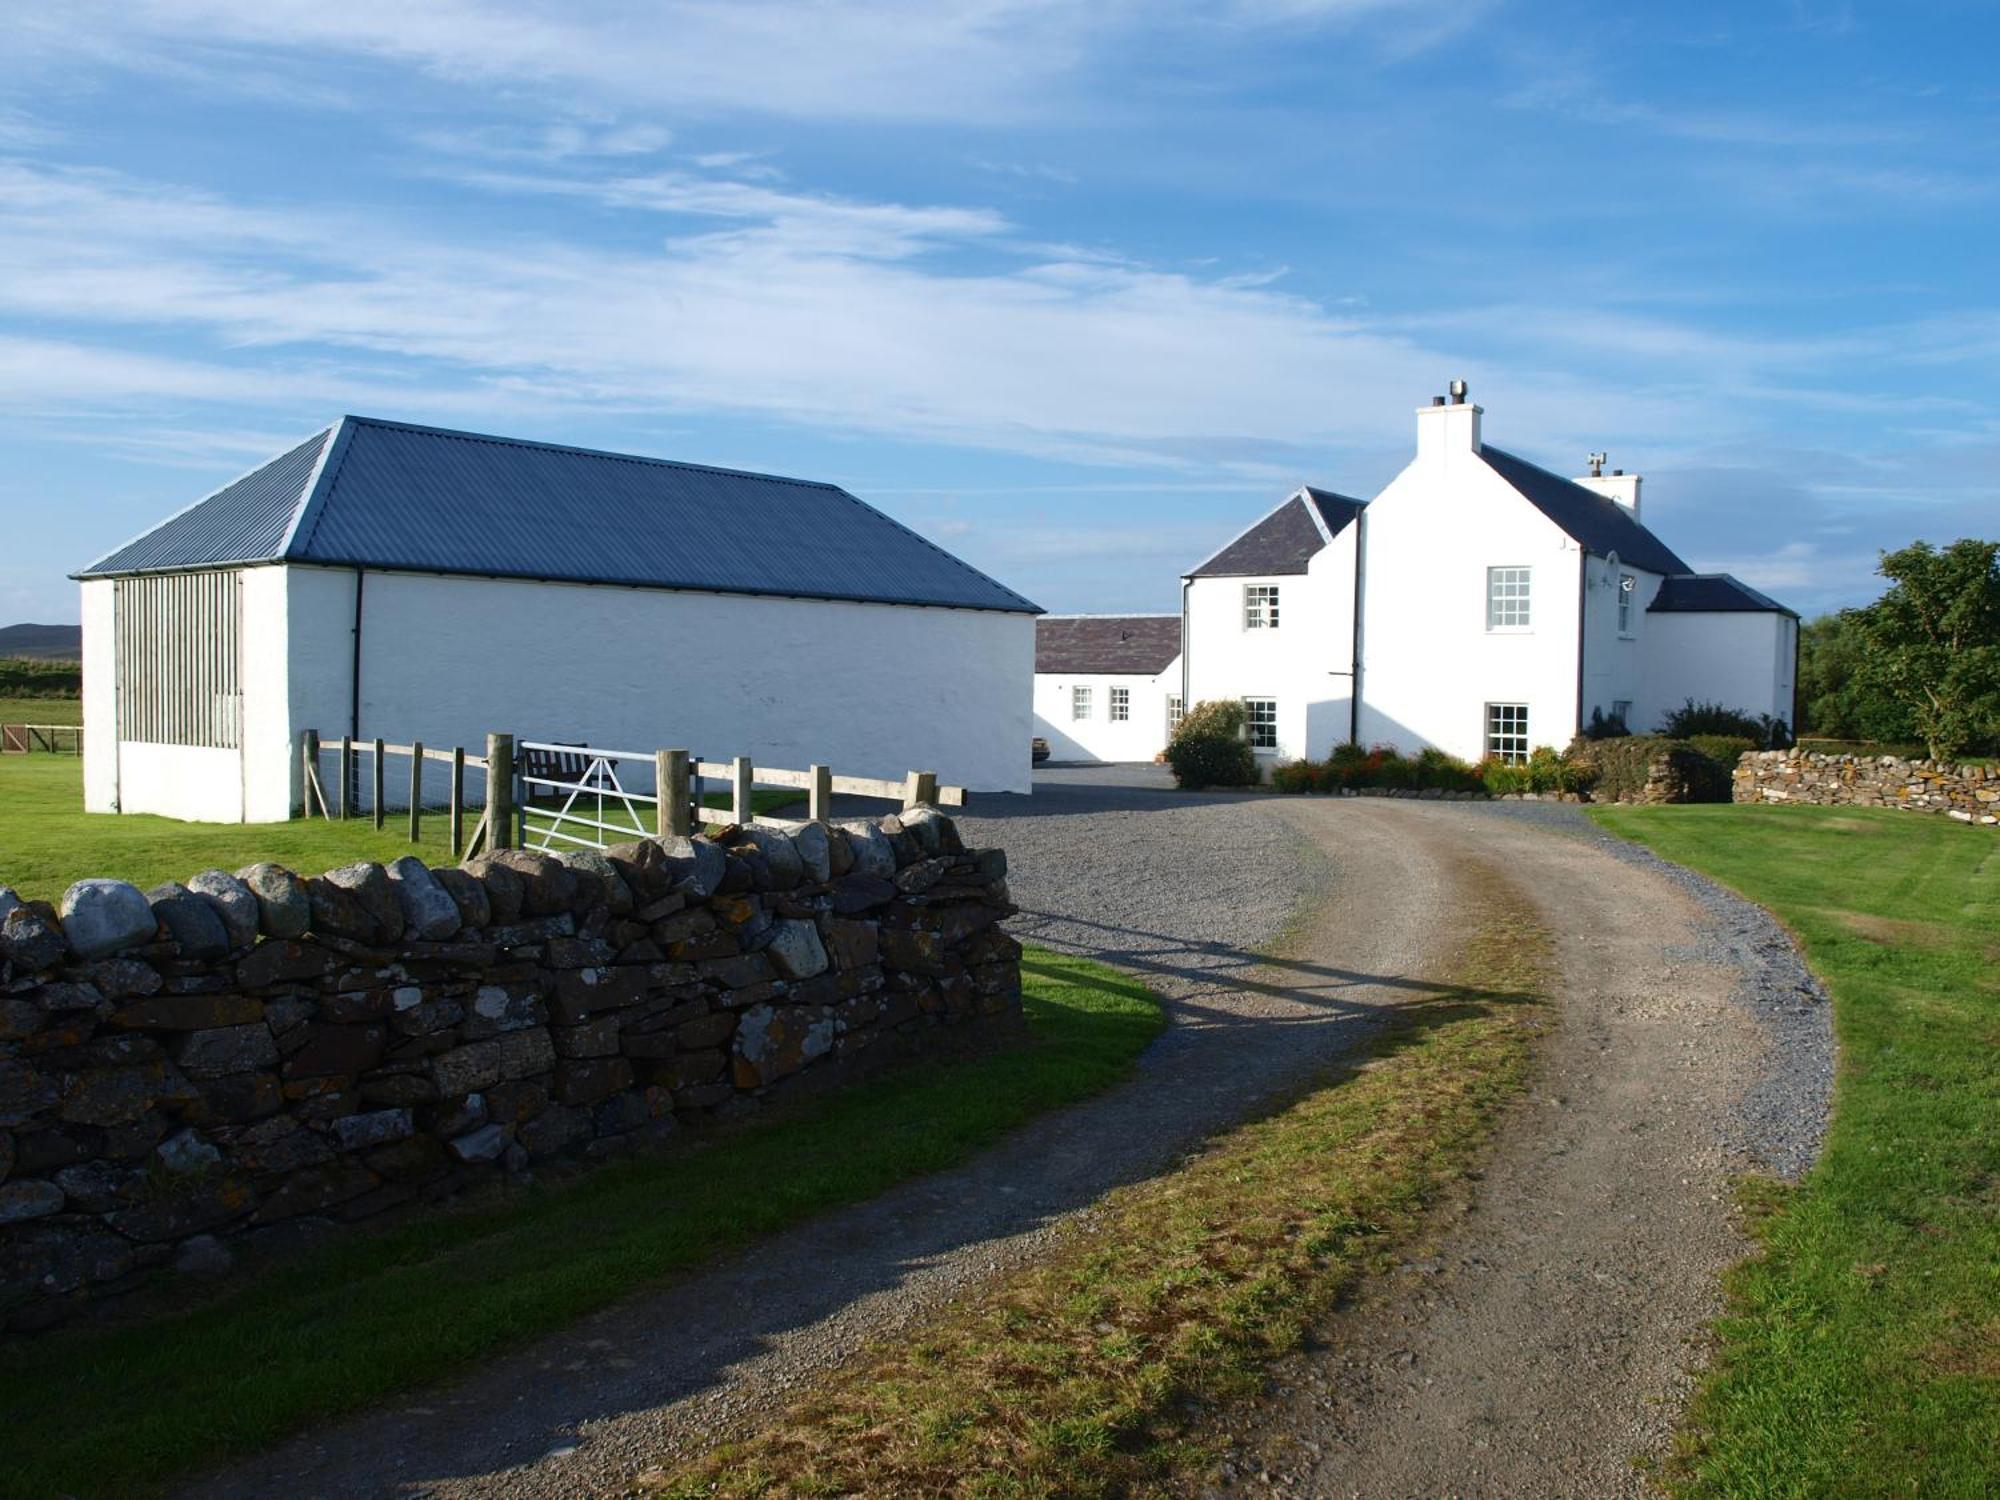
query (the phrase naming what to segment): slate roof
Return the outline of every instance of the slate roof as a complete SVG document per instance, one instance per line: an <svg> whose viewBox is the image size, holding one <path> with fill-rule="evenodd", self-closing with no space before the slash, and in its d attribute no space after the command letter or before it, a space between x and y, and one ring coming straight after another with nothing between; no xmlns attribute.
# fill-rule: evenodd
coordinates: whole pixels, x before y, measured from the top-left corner
<svg viewBox="0 0 2000 1500"><path fill-rule="evenodd" d="M76 578L275 562L1041 613L1037 606L835 485L353 416L347 417L75 574Z"/></svg>
<svg viewBox="0 0 2000 1500"><path fill-rule="evenodd" d="M1124 615L1060 616L1044 615L1036 620L1035 669L1037 673L1128 674L1152 676L1164 671L1181 653L1181 623L1179 615Z"/></svg>
<svg viewBox="0 0 2000 1500"><path fill-rule="evenodd" d="M1682 573L1666 577L1647 612L1772 612L1798 618L1796 612L1727 574L1703 574Z"/></svg>
<svg viewBox="0 0 2000 1500"><path fill-rule="evenodd" d="M1587 552L1603 557L1614 551L1622 561L1657 574L1689 574L1689 566L1616 501L1497 448L1482 444L1478 456Z"/></svg>
<svg viewBox="0 0 2000 1500"><path fill-rule="evenodd" d="M1293 496L1187 575L1191 577L1222 576L1290 575L1306 573L1309 560L1361 513L1366 502L1304 486ZM1324 534L1314 518L1315 511L1325 526Z"/></svg>

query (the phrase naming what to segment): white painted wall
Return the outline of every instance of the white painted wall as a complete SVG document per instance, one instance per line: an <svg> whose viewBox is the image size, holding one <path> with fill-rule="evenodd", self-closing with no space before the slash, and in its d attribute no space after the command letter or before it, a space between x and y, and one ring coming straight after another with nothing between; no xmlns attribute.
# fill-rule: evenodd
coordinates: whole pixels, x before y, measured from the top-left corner
<svg viewBox="0 0 2000 1500"><path fill-rule="evenodd" d="M1164 749L1167 738L1167 698L1180 692L1179 657L1158 676L1133 674L1037 673L1034 678L1034 733L1049 740L1052 761L1148 762ZM1122 723L1110 720L1110 688L1124 687L1130 692L1130 718ZM1091 717L1080 721L1073 718L1073 686L1091 688Z"/></svg>
<svg viewBox="0 0 2000 1500"><path fill-rule="evenodd" d="M288 710L289 638L288 568L259 566L242 571L243 626L240 645L244 691L241 817L250 822L284 821L296 806L297 744Z"/></svg>
<svg viewBox="0 0 2000 1500"><path fill-rule="evenodd" d="M1585 589L1584 604L1582 723L1587 724L1595 707L1609 720L1620 700L1633 704L1627 727L1638 733L1646 700L1646 641L1649 629L1646 609L1663 581L1661 576L1622 562L1614 571L1602 557L1584 556ZM1619 575L1630 575L1634 580L1628 632L1618 629ZM1550 741L1560 747L1568 740Z"/></svg>
<svg viewBox="0 0 2000 1500"><path fill-rule="evenodd" d="M1658 728L1665 714L1690 699L1782 718L1793 728L1797 623L1790 616L1765 612L1668 613L1649 615L1646 624L1647 690L1632 728L1649 732Z"/></svg>
<svg viewBox="0 0 2000 1500"><path fill-rule="evenodd" d="M1581 549L1478 457L1480 408L1460 404L1418 411L1418 455L1368 507L1365 515L1360 740L1413 751L1432 744L1469 760L1484 754L1485 708L1489 702L1526 703L1530 744L1566 745L1578 726ZM1490 632L1486 627L1488 566L1526 566L1532 569L1532 621L1526 631Z"/></svg>
<svg viewBox="0 0 2000 1500"><path fill-rule="evenodd" d="M910 769L935 770L942 781L981 791L1029 791L1034 618L1022 614L376 572L363 585L360 737L481 751L488 731L634 751L684 747L712 760L747 754L769 766L802 769L818 761L843 774L900 778ZM349 729L354 575L346 571L289 566L286 588L290 650L286 687L293 736L308 726L333 739Z"/></svg>
<svg viewBox="0 0 2000 1500"><path fill-rule="evenodd" d="M83 765L85 811L109 813L118 812L118 747L116 739L115 582L106 578L81 582Z"/></svg>
<svg viewBox="0 0 2000 1500"><path fill-rule="evenodd" d="M1306 574L1259 577L1203 577L1190 580L1186 589L1185 658L1188 706L1215 699L1271 698L1277 701L1279 747L1259 754L1266 763L1303 757L1322 758L1350 736L1356 525L1352 522L1311 558ZM1246 629L1243 592L1249 585L1275 585L1280 589L1278 629Z"/></svg>
<svg viewBox="0 0 2000 1500"><path fill-rule="evenodd" d="M150 813L190 821L235 823L244 821L244 758L240 750L125 741L119 748L119 812Z"/></svg>

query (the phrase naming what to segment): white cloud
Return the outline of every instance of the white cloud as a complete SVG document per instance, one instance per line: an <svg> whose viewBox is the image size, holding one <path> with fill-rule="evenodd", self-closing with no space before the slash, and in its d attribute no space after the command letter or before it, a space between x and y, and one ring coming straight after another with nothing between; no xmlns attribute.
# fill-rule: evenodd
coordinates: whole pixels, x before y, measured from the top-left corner
<svg viewBox="0 0 2000 1500"><path fill-rule="evenodd" d="M582 0L556 7L525 0L346 0L68 0L16 19L10 41L27 62L66 57L148 72L210 72L231 88L262 74L251 64L274 56L290 69L315 54L365 58L409 67L450 82L542 88L622 106L696 114L725 110L801 118L966 120L1027 118L1094 62L1119 53L1130 39L1199 30L1365 24L1392 14L1420 16L1435 8L1409 0L1242 0L1220 11L1192 0L1105 0L1086 6L1059 0L877 0L844 4L810 0ZM1385 40L1401 46L1409 39L1392 28Z"/></svg>

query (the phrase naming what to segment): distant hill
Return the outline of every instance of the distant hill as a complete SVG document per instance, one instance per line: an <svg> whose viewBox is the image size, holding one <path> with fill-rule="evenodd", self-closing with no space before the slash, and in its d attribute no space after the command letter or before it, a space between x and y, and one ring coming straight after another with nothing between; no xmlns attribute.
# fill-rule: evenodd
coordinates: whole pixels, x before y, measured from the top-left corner
<svg viewBox="0 0 2000 1500"><path fill-rule="evenodd" d="M81 628L77 625L50 625L22 623L0 627L0 658L8 657L68 661L81 661Z"/></svg>

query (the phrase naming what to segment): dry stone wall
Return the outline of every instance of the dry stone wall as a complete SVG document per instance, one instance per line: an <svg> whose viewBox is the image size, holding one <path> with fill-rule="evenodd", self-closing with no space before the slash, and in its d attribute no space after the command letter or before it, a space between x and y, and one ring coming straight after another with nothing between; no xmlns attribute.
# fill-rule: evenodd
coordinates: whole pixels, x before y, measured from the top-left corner
<svg viewBox="0 0 2000 1500"><path fill-rule="evenodd" d="M1885 806L1940 813L1962 821L1988 825L2000 824L2000 771L1974 765L1954 765L1892 757L1860 757L1789 750L1745 753L1734 772L1733 801L1855 806Z"/></svg>
<svg viewBox="0 0 2000 1500"><path fill-rule="evenodd" d="M455 868L357 863L308 879L268 863L142 891L118 881L82 880L53 908L0 889L0 1311L10 1327L33 1327L168 1265L191 1271L225 1268L238 1241L362 1218L566 1157L601 1158L643 1148L703 1118L746 1110L770 1094L886 1057L969 1045L1019 1026L1020 946L996 924L1011 912L1002 850L966 851L950 818L925 807L875 821L768 826L556 855L504 850Z"/></svg>

